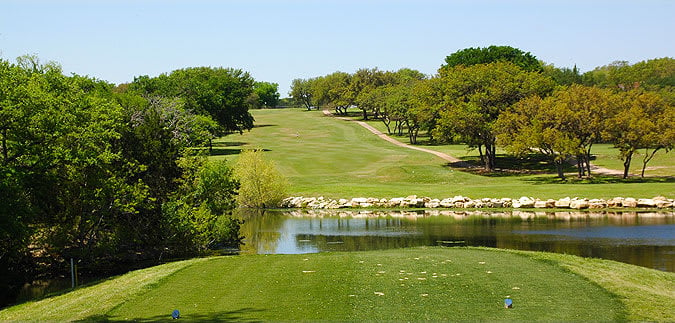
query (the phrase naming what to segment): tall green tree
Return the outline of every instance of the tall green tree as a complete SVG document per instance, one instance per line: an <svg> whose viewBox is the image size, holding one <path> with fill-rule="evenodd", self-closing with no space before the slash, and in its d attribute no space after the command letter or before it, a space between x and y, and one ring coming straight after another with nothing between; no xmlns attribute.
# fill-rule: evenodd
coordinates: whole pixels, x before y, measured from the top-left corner
<svg viewBox="0 0 675 323"><path fill-rule="evenodd" d="M601 133L605 127L604 121L612 116L616 101L610 92L598 88L579 85L574 85L559 89L549 96L543 99L538 96L532 97L519 101L500 115L495 125L495 130L498 134L498 143L505 146L510 151L519 155L531 152L546 154L556 166L558 171L558 176L564 179L563 169L564 163L572 158L576 158L580 177L586 174L590 175L590 153L592 145L601 140Z"/></svg>
<svg viewBox="0 0 675 323"><path fill-rule="evenodd" d="M358 70L352 75L350 85L349 83L348 97L352 98L352 102L362 111L364 120L368 120L368 112L370 109L363 101L364 96L367 96L369 91L371 91L381 86L395 82L391 78L391 73L387 73L376 68L371 69L363 68Z"/></svg>
<svg viewBox="0 0 675 323"><path fill-rule="evenodd" d="M528 52L525 52L519 49L508 46L497 46L493 45L483 48L480 47L474 48L473 47L460 50L450 55L445 58L445 63L441 68L460 66L458 65L468 66L498 62L510 62L526 71L533 71L542 72L543 68L542 64L535 56Z"/></svg>
<svg viewBox="0 0 675 323"><path fill-rule="evenodd" d="M262 82L255 82L253 88L254 89L253 94L255 97L255 108L273 108L277 106L279 102L278 83Z"/></svg>
<svg viewBox="0 0 675 323"><path fill-rule="evenodd" d="M614 143L615 147L619 149L624 167L623 178L627 178L633 156L640 148L645 150L641 175L643 177L648 162L653 158L654 154L662 149L668 151L672 149L675 144L675 109L656 93L634 90L620 94L619 109L615 115L607 119L603 132L603 137Z"/></svg>
<svg viewBox="0 0 675 323"><path fill-rule="evenodd" d="M313 98L314 98L316 105L328 109L335 109L336 114L346 114L348 108L354 104L354 93L351 92L350 85L352 81L352 76L347 73L339 71L314 79L311 84Z"/></svg>
<svg viewBox="0 0 675 323"><path fill-rule="evenodd" d="M494 125L500 114L513 104L531 95L538 95L542 96L552 91L555 82L538 72L528 72L509 62L496 62L469 66L460 65L440 70L440 79L443 96L442 103L443 107L435 130L437 138L451 138L464 142L473 147L484 148L483 162L486 170L491 171L496 167L496 136Z"/></svg>
<svg viewBox="0 0 675 323"><path fill-rule="evenodd" d="M250 106L250 98L254 91L254 79L246 72L239 69L225 68L195 67L176 70L168 74L163 74L154 78L143 76L135 78L134 82L130 85L130 89L148 96L159 96L169 98L180 98L184 103L186 108L194 113L209 116L218 123L225 133L240 132L252 129L254 119L248 110Z"/></svg>
<svg viewBox="0 0 675 323"><path fill-rule="evenodd" d="M314 105L311 86L312 80L304 79L293 79L291 86L291 90L289 94L295 101L299 104L303 106L309 111Z"/></svg>

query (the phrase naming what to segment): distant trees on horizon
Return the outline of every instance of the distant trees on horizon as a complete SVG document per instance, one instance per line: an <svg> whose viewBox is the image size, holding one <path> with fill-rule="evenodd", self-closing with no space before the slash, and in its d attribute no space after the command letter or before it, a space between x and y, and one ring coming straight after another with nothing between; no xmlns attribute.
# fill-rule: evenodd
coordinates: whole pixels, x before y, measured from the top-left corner
<svg viewBox="0 0 675 323"><path fill-rule="evenodd" d="M431 142L461 143L477 149L486 171L497 169L495 146L500 145L515 155L544 154L557 166L559 176L564 179L563 162L572 158L577 160L579 177L590 175L591 148L594 143L609 142L619 149L624 163L624 179L627 175L633 155L637 150L644 149L643 170L656 151L672 149L675 144L675 59L666 57L649 60L630 65L626 62L616 62L579 75L578 68L559 68L536 59L535 55L507 46L491 46L484 48L467 48L447 56L437 75L427 76L415 70L383 71L376 69L360 69L352 74L337 72L312 78L293 80L290 94L295 101L308 109L319 107L345 115L349 106L361 110L365 121L371 116L382 121L390 134L407 132L411 144L416 144L420 131L426 134Z"/></svg>

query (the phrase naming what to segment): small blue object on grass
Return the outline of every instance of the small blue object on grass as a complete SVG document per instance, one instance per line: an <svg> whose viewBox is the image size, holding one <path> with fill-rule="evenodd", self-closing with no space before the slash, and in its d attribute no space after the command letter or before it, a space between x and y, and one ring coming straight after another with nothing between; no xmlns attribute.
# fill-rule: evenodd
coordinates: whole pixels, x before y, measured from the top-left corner
<svg viewBox="0 0 675 323"><path fill-rule="evenodd" d="M180 313L178 309L177 309L173 311L171 315L173 319L177 319L180 318Z"/></svg>
<svg viewBox="0 0 675 323"><path fill-rule="evenodd" d="M512 308L512 300L508 298L506 300L505 298L504 304L505 308Z"/></svg>

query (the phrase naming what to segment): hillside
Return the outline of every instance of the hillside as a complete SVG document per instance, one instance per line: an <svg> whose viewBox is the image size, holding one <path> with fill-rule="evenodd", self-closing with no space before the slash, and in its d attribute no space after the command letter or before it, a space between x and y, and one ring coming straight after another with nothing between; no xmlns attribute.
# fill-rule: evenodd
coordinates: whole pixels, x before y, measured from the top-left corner
<svg viewBox="0 0 675 323"><path fill-rule="evenodd" d="M445 160L427 153L396 146L379 138L355 123L324 116L322 112L291 109L277 110L252 110L257 126L249 132L227 136L217 141L214 151L216 158L234 159L241 149L264 149L268 158L275 161L278 167L289 180L291 187L290 195L323 196L334 198L369 197L393 197L415 195L439 198L461 195L476 198L491 197L495 198L529 196L545 199L566 197L611 198L618 196L649 198L661 195L672 198L675 194L675 180L671 177L656 177L644 180L621 180L616 177L598 177L594 180L561 182L555 178L553 169L549 174L498 173L482 175L451 167ZM467 160L474 158L472 153L456 146L434 146L430 148ZM660 163L669 167L675 164L672 153L662 158ZM607 148L603 148L603 154L608 156Z"/></svg>

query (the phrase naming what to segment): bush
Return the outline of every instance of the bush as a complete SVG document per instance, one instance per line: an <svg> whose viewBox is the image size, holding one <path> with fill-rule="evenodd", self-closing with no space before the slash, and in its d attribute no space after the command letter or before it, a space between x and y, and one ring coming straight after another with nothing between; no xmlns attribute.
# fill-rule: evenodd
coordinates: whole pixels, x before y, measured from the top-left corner
<svg viewBox="0 0 675 323"><path fill-rule="evenodd" d="M286 195L287 184L286 180L278 170L273 162L264 159L262 150L252 150L250 151L243 151L240 155L235 166L235 175L238 179L240 183L239 194L237 198L237 202L240 207L257 208L268 208L277 207Z"/></svg>

